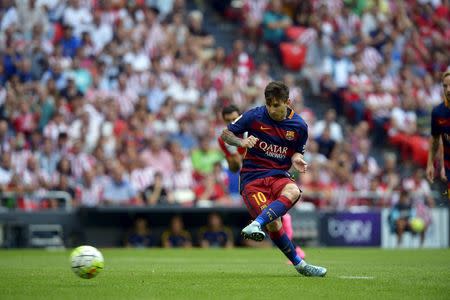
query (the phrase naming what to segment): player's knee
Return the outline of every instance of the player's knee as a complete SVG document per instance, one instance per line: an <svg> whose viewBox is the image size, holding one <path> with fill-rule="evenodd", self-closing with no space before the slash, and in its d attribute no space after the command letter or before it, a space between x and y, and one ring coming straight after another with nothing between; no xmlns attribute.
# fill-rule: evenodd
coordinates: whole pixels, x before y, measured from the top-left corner
<svg viewBox="0 0 450 300"><path fill-rule="evenodd" d="M301 192L297 185L291 184L290 185L286 186L285 190L283 191L283 195L284 195L292 201L293 203L299 200L301 195Z"/></svg>

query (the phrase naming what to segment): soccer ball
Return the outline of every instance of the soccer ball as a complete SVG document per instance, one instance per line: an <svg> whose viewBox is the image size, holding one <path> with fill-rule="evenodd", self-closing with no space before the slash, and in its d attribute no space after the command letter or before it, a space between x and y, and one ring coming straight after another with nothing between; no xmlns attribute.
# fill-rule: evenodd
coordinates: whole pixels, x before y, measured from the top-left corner
<svg viewBox="0 0 450 300"><path fill-rule="evenodd" d="M424 231L425 227L425 223L423 219L419 218L416 217L411 220L410 223L411 228L414 232L419 233L423 231Z"/></svg>
<svg viewBox="0 0 450 300"><path fill-rule="evenodd" d="M70 256L71 267L74 273L80 277L86 279L90 279L95 277L104 267L104 259L102 254L95 247L89 246L83 245L85 246L80 246L73 250Z"/></svg>

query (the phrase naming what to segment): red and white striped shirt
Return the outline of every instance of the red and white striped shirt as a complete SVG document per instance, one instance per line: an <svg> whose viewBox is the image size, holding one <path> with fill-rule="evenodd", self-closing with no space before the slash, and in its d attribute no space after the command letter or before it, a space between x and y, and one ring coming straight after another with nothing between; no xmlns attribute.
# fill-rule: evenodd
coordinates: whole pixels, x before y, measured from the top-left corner
<svg viewBox="0 0 450 300"><path fill-rule="evenodd" d="M377 68L378 64L382 62L382 58L381 56L375 48L371 47L367 47L363 50L361 62L369 73L373 72L376 68Z"/></svg>
<svg viewBox="0 0 450 300"><path fill-rule="evenodd" d="M391 94L387 93L372 93L368 95L367 99L367 103L371 109L375 117L384 117L389 118L390 116L392 107L396 104L396 100Z"/></svg>
<svg viewBox="0 0 450 300"><path fill-rule="evenodd" d="M74 154L69 154L68 158L71 164L72 173L76 179L78 179L82 178L83 174L84 171L88 171L92 169L94 166L96 161L94 157L84 152L82 152L76 155Z"/></svg>
<svg viewBox="0 0 450 300"><path fill-rule="evenodd" d="M103 196L104 185L102 184L98 181L94 180L91 185L91 186L88 187L84 185L78 185L76 189L75 190L75 196L81 206L90 207L98 206Z"/></svg>
<svg viewBox="0 0 450 300"><path fill-rule="evenodd" d="M44 136L53 140L57 140L58 137L60 133L66 133L68 132L68 128L67 124L63 123L61 123L57 124L56 122L52 121L50 121L44 128L43 132Z"/></svg>
<svg viewBox="0 0 450 300"><path fill-rule="evenodd" d="M134 111L135 109L135 105L138 101L138 97L137 93L132 90L128 89L124 91L121 91L113 92L112 95L116 103L118 104L120 115L125 118L129 117Z"/></svg>
<svg viewBox="0 0 450 300"><path fill-rule="evenodd" d="M135 169L131 172L130 177L130 182L131 184L138 192L142 192L153 183L154 177L154 173L155 173L154 169L150 167L145 167L147 168L141 168Z"/></svg>
<svg viewBox="0 0 450 300"><path fill-rule="evenodd" d="M25 171L27 164L29 158L33 156L32 152L26 149L21 150L17 151L12 151L11 154L11 159L12 167L15 171L16 173L21 174Z"/></svg>
<svg viewBox="0 0 450 300"><path fill-rule="evenodd" d="M171 178L172 184L172 188L175 190L193 189L195 182L192 173L193 172L188 169L183 169L179 170L175 170L172 174Z"/></svg>

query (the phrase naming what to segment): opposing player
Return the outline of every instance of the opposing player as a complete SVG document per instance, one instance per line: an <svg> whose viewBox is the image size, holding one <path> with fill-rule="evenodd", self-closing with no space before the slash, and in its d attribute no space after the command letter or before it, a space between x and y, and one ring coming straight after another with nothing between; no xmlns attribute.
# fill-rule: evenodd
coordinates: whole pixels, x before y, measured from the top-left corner
<svg viewBox="0 0 450 300"><path fill-rule="evenodd" d="M221 137L219 137L218 140L219 145L224 154L228 164L230 171L234 172L238 172L240 170L242 162L242 158L246 152L246 148L233 146L225 143ZM228 125L230 124L239 117L240 113L239 109L234 105L230 105L222 108L222 117L225 123ZM282 218L283 230L287 233L288 238L292 240L293 235L292 220L290 215L287 212ZM298 255L303 259L306 254L297 244L295 248ZM247 133L244 133L243 137L246 137Z"/></svg>
<svg viewBox="0 0 450 300"><path fill-rule="evenodd" d="M441 178L447 181L447 195L450 200L450 71L446 71L442 77L442 81L444 100L442 103L434 107L432 111L431 122L431 129L430 148L428 158L426 173L427 177L430 182L433 182L435 175L434 163L439 151L438 151L442 142L443 148L443 161L441 156L439 159L441 167L440 174Z"/></svg>
<svg viewBox="0 0 450 300"><path fill-rule="evenodd" d="M307 136L307 125L303 119L288 107L289 88L283 82L270 82L264 90L266 105L254 108L241 115L225 128L221 136L226 143L234 146L247 148L247 152L244 157L240 174L241 184L241 194L249 212L255 220L241 231L242 237L261 242L265 237L264 227L268 231L270 238L292 263L299 273L306 276L325 276L327 271L325 268L311 265L302 260L296 252L295 247L284 231L282 225L281 218L301 197L301 191L292 179L288 171L292 165L301 173L307 172L307 164L303 158ZM240 138L246 131L249 137Z"/></svg>

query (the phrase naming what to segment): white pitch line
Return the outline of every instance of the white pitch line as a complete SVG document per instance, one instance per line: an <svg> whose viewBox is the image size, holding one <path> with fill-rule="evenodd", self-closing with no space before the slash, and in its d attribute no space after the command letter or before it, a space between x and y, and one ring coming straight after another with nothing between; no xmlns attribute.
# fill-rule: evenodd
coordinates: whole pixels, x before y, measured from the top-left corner
<svg viewBox="0 0 450 300"><path fill-rule="evenodd" d="M339 278L344 279L358 279L371 280L375 278L376 277L370 276L339 276Z"/></svg>

